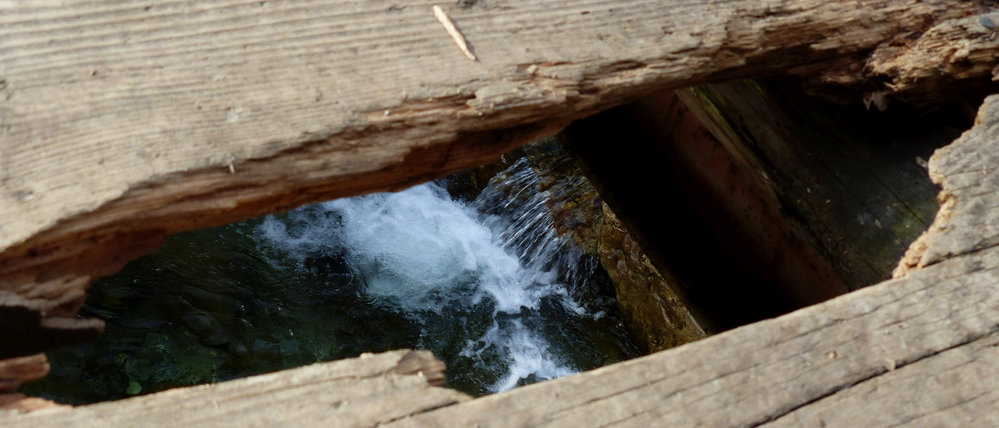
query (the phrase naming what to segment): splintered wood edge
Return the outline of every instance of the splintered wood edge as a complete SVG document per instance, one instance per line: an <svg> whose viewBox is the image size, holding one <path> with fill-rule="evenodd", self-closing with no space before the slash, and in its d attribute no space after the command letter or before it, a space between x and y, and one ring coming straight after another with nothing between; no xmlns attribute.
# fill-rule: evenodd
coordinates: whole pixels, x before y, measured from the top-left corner
<svg viewBox="0 0 999 428"><path fill-rule="evenodd" d="M999 424L999 394L993 386L999 384L999 302L999 247L999 159L999 94L986 99L975 127L932 157L931 170L953 201L952 209L937 219L941 224L923 240L933 261L898 278L771 320L753 324L680 347L562 379L529 386L432 411L390 424L394 426L436 426L444 423L465 426L593 426L613 425L686 427L703 426L858 426L983 424L987 426Z"/></svg>
<svg viewBox="0 0 999 428"><path fill-rule="evenodd" d="M368 426L399 419L424 411L468 400L469 396L453 390L432 386L432 379L444 379L444 365L428 351L400 350L377 354L364 354L356 358L318 364L209 385L180 388L119 401L70 408L66 407L24 414L0 412L0 426L34 424L47 426L84 424L106 426L135 426L152 424L157 426L214 425L272 424Z"/></svg>
<svg viewBox="0 0 999 428"><path fill-rule="evenodd" d="M870 49L901 31L921 32L937 21L980 11L974 2L884 0L853 4L819 1L796 2L733 0L720 3L682 3L667 9L649 0L586 3L490 1L489 6L457 9L434 16L433 8L338 0L314 5L285 3L150 3L145 7L127 7L111 1L73 3L56 8L30 3L3 6L0 22L10 32L10 48L1 54L0 112L3 116L0 171L0 289L42 300L45 317L73 317L92 278L108 274L157 245L170 233L222 224L325 199L371 191L396 189L489 161L529 139L553 134L573 119L663 89L700 82L778 72L803 63L821 62ZM76 11L100 12L101 19L78 20L37 19ZM454 43L474 41L479 62L469 61L454 51ZM74 33L55 45L43 43L48 33ZM439 26L460 23L459 37ZM257 25L263 16L277 20L270 26ZM107 45L119 32L123 45ZM306 47L310 55L286 56ZM306 27L315 37L299 37ZM257 61L246 61L250 47Z"/></svg>
<svg viewBox="0 0 999 428"><path fill-rule="evenodd" d="M49 372L50 368L47 358L44 354L39 354L30 356L0 360L0 393L15 390L23 383L43 378Z"/></svg>
<svg viewBox="0 0 999 428"><path fill-rule="evenodd" d="M417 379L420 387L406 399L437 397L401 413L385 415L400 404L394 395L373 397L368 404L335 415L347 425L432 426L580 426L611 425L684 427L773 425L882 426L905 423L921 426L952 422L999 423L999 394L994 389L999 379L999 305L999 249L968 238L969 230L997 231L999 214L974 223L981 211L971 208L999 198L999 175L969 174L967 168L977 168L976 158L992 166L999 149L999 95L986 99L978 125L935 157L936 169L957 199L951 220L956 238L941 237L941 245L951 243L952 256L906 275L772 320L757 323L670 350L576 375L469 401L467 396L431 386L419 374L442 366L426 353L401 351L326 364L350 386L344 393L357 397L372 390L364 380L389 378L394 391L407 388L398 377ZM331 413L316 413L302 401L297 409L284 413L281 394L287 384L304 386L327 382L309 372L319 365L214 385L180 389L119 402L0 419L2 423L57 423L78 417L124 424L137 420L118 418L164 407L189 415L183 421L220 421L230 406L260 396L271 397L265 406L277 417L257 408L241 410L246 420L289 421L304 425L328 424ZM301 399L335 407L358 400L309 392ZM204 405L207 400L221 407Z"/></svg>
<svg viewBox="0 0 999 428"><path fill-rule="evenodd" d="M0 418L2 418L3 412L15 412L19 413L28 412L51 408L68 408L69 406L62 405L45 399L35 397L31 397L18 393L11 393L7 394L0 394ZM0 424L4 424L1 419Z"/></svg>
<svg viewBox="0 0 999 428"><path fill-rule="evenodd" d="M905 295L879 311L897 311L898 324L923 331L923 335L915 337L917 346L932 343L924 351L911 353L906 360L884 359L882 370L791 410L773 421L772 426L822 425L827 426L999 426L999 352L999 303L995 291L999 281L999 94L986 98L978 113L974 126L951 144L938 150L929 161L929 175L941 188L941 208L933 224L913 245L894 273L898 279L876 287L886 294L890 286L919 291ZM879 338L884 342L870 344L874 350L898 339L890 331ZM922 313L903 310L907 307L952 307L942 313L929 309ZM869 333L858 328L856 335ZM968 305L968 310L954 308Z"/></svg>
<svg viewBox="0 0 999 428"><path fill-rule="evenodd" d="M979 145L988 141L966 141L971 159L943 154L934 157L930 167L954 181L955 206L952 215L963 220L929 240L919 269L901 278L771 321L759 323L674 350L579 375L424 413L424 418L397 419L398 424L480 420L496 424L590 422L674 421L680 426L713 422L726 425L780 421L784 416L873 379L914 370L920 361L961 352L970 344L988 340L994 333L999 305L992 296L996 278L996 219L990 195L995 195L994 150L984 152ZM723 51L726 60L698 70L672 70L655 78L648 74L662 64L617 65L606 69L605 79L599 81L609 88L637 81L632 89L606 90L604 100L575 100L588 108L606 107L643 93L685 83L744 75L769 69L731 57L733 51ZM443 112L469 104L491 114L496 106L515 112L518 104L538 93L517 93L525 88L501 86L479 88L484 99L458 98L458 104L437 105ZM558 84L567 74L586 79L577 64L529 66L531 77ZM112 240L86 233L112 216L96 222L83 214L65 232L50 228L48 239L56 243L61 236ZM878 41L858 45L856 32L836 33L815 47L865 49ZM236 187L227 203L191 205L178 214L191 215L208 210L225 213L241 195ZM173 183L161 176L129 188L129 197L145 196ZM50 278L50 289L85 287L89 274L77 272L81 277ZM984 111L977 129L995 141L995 111ZM985 197L963 201L960 190L978 183L987 184ZM412 115L406 119L426 126L426 108L417 103L403 107ZM215 160L217 167L229 177L256 171L232 167L234 160ZM145 402L142 398L80 408L70 414ZM971 365L982 370L982 379L995 382L992 362L982 360ZM491 124L507 127L528 117L538 120L536 111L523 117L513 114ZM329 133L305 142L320 146L334 140ZM40 267L43 261L22 258L26 270ZM548 93L538 109L554 108ZM381 122L367 127L391 129L392 122ZM286 207L307 202L304 198L284 202ZM4 83L0 88L9 94L17 85ZM31 244L26 244L16 256L26 257ZM891 22L894 14L874 12ZM4 267L17 273L16 260ZM970 2L953 2L954 7L969 7ZM970 171L966 164L981 166L980 172ZM381 186L399 186L399 182L382 182ZM333 194L328 188L312 196ZM501 403L506 410L487 409ZM444 415L459 416L454 420L440 419ZM430 136L419 134L418 139L429 141ZM176 201L183 200L184 192L177 193ZM26 284L14 283L17 290Z"/></svg>

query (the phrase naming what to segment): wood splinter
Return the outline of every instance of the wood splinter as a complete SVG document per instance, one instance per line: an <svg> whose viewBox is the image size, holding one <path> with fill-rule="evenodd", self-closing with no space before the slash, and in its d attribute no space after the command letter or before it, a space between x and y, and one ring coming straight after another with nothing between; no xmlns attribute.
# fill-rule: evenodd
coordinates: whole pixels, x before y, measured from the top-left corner
<svg viewBox="0 0 999 428"><path fill-rule="evenodd" d="M462 52L472 61L477 61L477 57L471 52L463 35L458 30L451 19L439 5L434 5L433 8L434 13L439 22L443 25L445 29L452 38Z"/></svg>

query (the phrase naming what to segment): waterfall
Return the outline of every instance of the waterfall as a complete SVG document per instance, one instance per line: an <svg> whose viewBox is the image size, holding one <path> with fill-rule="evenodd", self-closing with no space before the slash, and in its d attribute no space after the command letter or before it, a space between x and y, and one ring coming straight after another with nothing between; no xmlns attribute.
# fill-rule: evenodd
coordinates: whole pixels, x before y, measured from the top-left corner
<svg viewBox="0 0 999 428"><path fill-rule="evenodd" d="M84 404L201 383L221 381L324 361L401 348L428 348L448 365L448 385L477 396L597 367L638 355L617 313L605 274L554 228L549 206L563 207L581 189L572 175L539 173L524 159L498 174L474 201L456 201L436 182L395 193L375 194L311 205L286 213L171 236L158 249L126 266L120 273L96 280L80 313L106 320L106 331L95 343L85 343L49 353L53 371L44 380L26 385L22 390L63 403ZM568 211L559 221L568 228L582 223L585 213Z"/></svg>
<svg viewBox="0 0 999 428"><path fill-rule="evenodd" d="M259 242L300 263L309 257L320 255L342 259L361 284L360 291L374 304L396 308L420 328L419 346L432 350L449 363L450 375L461 378L467 370L486 382L488 392L504 391L520 384L568 375L581 370L552 349L552 340L563 341L573 332L551 327L551 318L600 318L603 312L588 309L574 298L573 285L584 281L589 272L578 249L555 231L546 203L547 193L538 191L538 177L523 158L494 178L475 200L467 204L455 200L437 183L424 184L396 193L383 193L347 198L304 207L282 216L268 216L258 228Z"/></svg>

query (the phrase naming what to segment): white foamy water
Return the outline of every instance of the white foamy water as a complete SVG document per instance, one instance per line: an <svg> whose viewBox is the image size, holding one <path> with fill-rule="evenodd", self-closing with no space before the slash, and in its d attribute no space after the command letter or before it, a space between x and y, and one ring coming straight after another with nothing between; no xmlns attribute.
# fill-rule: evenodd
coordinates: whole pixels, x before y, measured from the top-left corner
<svg viewBox="0 0 999 428"><path fill-rule="evenodd" d="M396 193L381 193L332 201L295 210L284 217L269 216L258 229L263 241L299 262L311 254L324 253L343 257L364 283L363 292L374 301L396 306L417 323L440 330L439 319L444 309L464 313L455 307L484 307L492 312L493 323L482 331L471 328L459 355L479 365L496 364L492 356L499 355L499 370L490 367L495 379L488 388L494 392L506 390L525 380L543 380L567 375L578 371L554 353L539 330L537 313L543 299L554 301L566 311L582 316L593 316L574 300L563 282L580 276L580 253L558 236L547 213L545 194L537 192L537 176L521 161L503 173L502 180L496 180L470 205L454 201L438 184L425 184ZM472 316L463 316L447 325L446 329L465 329L460 320ZM427 345L437 339L421 339ZM435 336L448 335L437 330Z"/></svg>

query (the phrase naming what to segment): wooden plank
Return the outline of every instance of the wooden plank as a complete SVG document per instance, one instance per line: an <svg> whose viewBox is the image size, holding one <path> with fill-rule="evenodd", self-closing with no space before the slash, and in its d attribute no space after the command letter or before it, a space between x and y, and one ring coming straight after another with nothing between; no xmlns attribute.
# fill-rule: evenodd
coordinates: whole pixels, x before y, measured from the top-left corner
<svg viewBox="0 0 999 428"><path fill-rule="evenodd" d="M999 245L999 197L999 173L999 163L996 159L999 114L996 110L996 96L987 98L976 119L976 125L955 142L937 151L929 162L929 173L934 182L940 185L942 190L939 196L941 207L933 224L910 248L894 273L895 277L900 277L915 269L920 269L951 259L980 252Z"/></svg>
<svg viewBox="0 0 999 428"><path fill-rule="evenodd" d="M441 31L426 2L347 1L307 2L163 2L41 2L0 4L0 259L0 301L16 300L49 318L70 323L91 277L112 271L171 232L217 224L329 197L401 186L483 161L533 136L551 133L573 118L655 90L719 78L775 72L794 64L816 62L871 48L892 35L921 31L934 22L979 11L973 2L871 1L862 5L819 2L680 2L667 9L655 1L575 2L544 0L528 3L497 0L448 11L480 59L470 63ZM755 325L672 352L563 380L436 411L401 422L456 421L483 418L482 423L639 421L647 419L741 425L774 420L860 382L904 371L898 368L930 366L935 356L990 338L995 329L996 233L994 160L977 143L965 154L937 158L935 171L958 171L945 177L945 212L905 266L923 268L902 279L780 319ZM480 412L449 420L440 415L468 411ZM579 384L571 395L558 390ZM994 110L981 119L994 124ZM555 405L539 410L553 396Z"/></svg>
<svg viewBox="0 0 999 428"><path fill-rule="evenodd" d="M401 426L439 426L444 423L459 426L597 426L610 425L690 427L695 426L752 426L776 420L832 394L877 377L904 372L900 369L946 350L981 340L995 339L999 315L999 297L993 292L999 279L999 252L991 251L984 269L966 276L967 265L959 259L912 274L909 279L889 281L774 320L758 323L648 357L426 413L398 422ZM916 405L906 409L900 397L865 405L890 407L894 423L927 410ZM954 398L947 389L909 391L893 390L881 392L881 398L939 394L940 402ZM997 414L996 407L975 407L978 418ZM993 377L981 380L990 389ZM833 407L836 412L850 412L849 408ZM932 378L932 371L920 375Z"/></svg>
<svg viewBox="0 0 999 428"><path fill-rule="evenodd" d="M999 94L986 99L976 126L930 160L931 174L942 187L946 206L924 239L923 257L935 255L935 262L915 266L906 275L775 319L753 324L674 349L577 375L465 402L462 394L427 386L423 379L414 386L388 373L403 365L410 374L435 363L426 354L390 353L372 358L377 364L356 360L325 364L215 385L182 389L124 401L83 407L70 411L47 411L17 416L0 416L0 424L138 424L153 420L176 425L195 423L327 425L331 423L400 426L586 426L609 425L650 426L755 426L760 424L822 426L957 425L999 422L995 385L999 378L999 292L999 250L992 238L999 224L999 170L983 168L999 163ZM333 403L356 403L359 395L363 407L338 414ZM387 377L396 388L386 395L373 394L387 384L370 377ZM246 394L256 385L270 385L266 394ZM418 363L403 364L412 355L422 355ZM345 389L328 387L326 378Z"/></svg>
<svg viewBox="0 0 999 428"><path fill-rule="evenodd" d="M796 410L765 426L779 427L824 426L849 426L866 427L900 425L920 427L938 427L999 426L999 395L995 387L999 382L999 336L994 334L962 346L942 351L891 372L860 383Z"/></svg>
<svg viewBox="0 0 999 428"><path fill-rule="evenodd" d="M939 206L935 197L938 189L926 174L925 163L935 149L951 142L970 125L970 119L958 114L951 105L931 114L922 114L916 122L913 115L891 114L906 107L893 105L889 113L863 111L859 102L855 101L856 110L848 110L818 101L804 94L796 82L747 81L705 85L678 91L680 96L738 160L743 170L752 171L747 180L756 181L770 199L780 208L777 223L792 224L808 246L815 249L849 289L853 290L886 280L910 245L933 221ZM808 289L820 286L821 281L801 281L806 276L795 271L778 282ZM779 265L781 261L771 261L761 266Z"/></svg>
<svg viewBox="0 0 999 428"><path fill-rule="evenodd" d="M422 0L181 1L177 0L0 2L0 302L13 295L29 302L24 308L71 323L91 278L110 273L154 246L170 233L225 223L332 197L400 187L484 162L529 139L555 132L570 120L656 90L716 79L773 72L869 50L900 33L921 32L936 22L983 11L981 4L952 0L882 0L862 2L750 0L660 2L652 0L494 0L442 5L479 60L468 60L433 15L431 2ZM40 346L20 344L16 336L0 335L0 357L34 353Z"/></svg>
<svg viewBox="0 0 999 428"><path fill-rule="evenodd" d="M0 360L0 393L16 390L23 383L43 378L49 372L50 368L47 358L43 353L31 356Z"/></svg>
<svg viewBox="0 0 999 428"><path fill-rule="evenodd" d="M29 397L23 394L17 393L8 393L6 394L0 394L0 411L27 412L48 408L64 406L45 399L34 397Z"/></svg>
<svg viewBox="0 0 999 428"><path fill-rule="evenodd" d="M683 90L660 93L573 123L563 133L575 154L586 166L591 181L600 189L601 196L630 229L660 272L669 272L670 283L706 330L717 332L776 316L847 293L846 286L802 229L774 191L784 186L775 186L764 176L779 177L717 141L704 126L717 132L712 123L695 117L674 94ZM758 103L759 93L754 87L755 104L746 103L767 112L760 115L773 119L780 111ZM649 302L651 292L638 289L634 301ZM770 136L757 145L788 143ZM668 203L650 207L650 198ZM725 104L723 109L738 109L738 104ZM798 123L785 121L782 131ZM792 140L791 146L804 146ZM753 127L761 124L749 119Z"/></svg>
<svg viewBox="0 0 999 428"><path fill-rule="evenodd" d="M999 422L994 386L999 379L999 362L994 349L999 340L999 253L995 239L999 226L999 139L999 97L987 97L975 127L950 146L936 152L930 163L931 175L943 188L945 207L923 240L921 267L906 275L773 320L757 323L661 353L558 380L535 385L414 416L394 423L403 426L526 426L752 426L764 424L820 426L959 425L961 421Z"/></svg>
<svg viewBox="0 0 999 428"><path fill-rule="evenodd" d="M983 76L995 78L999 72L994 66L999 59L999 43L995 26L999 16L993 8L981 13L938 22L921 34L898 32L893 42L882 44L864 59L864 67L849 66L843 67L811 68L814 74L800 70L807 78L817 82L832 83L837 86L852 84L866 86L869 92L868 97L872 104L881 104L875 98L890 94L900 94L909 98L914 94L916 99L924 98L928 95L938 100L942 96L950 96L944 88L954 86L955 82L979 79Z"/></svg>
<svg viewBox="0 0 999 428"><path fill-rule="evenodd" d="M171 390L124 400L72 408L60 408L23 414L0 412L0 426L161 426L178 427L201 426L372 426L412 414L466 400L471 397L457 391L436 387L443 383L444 365L427 351L409 351L404 350L377 354L367 354L357 358L307 366L295 369L209 385Z"/></svg>

